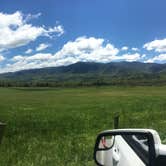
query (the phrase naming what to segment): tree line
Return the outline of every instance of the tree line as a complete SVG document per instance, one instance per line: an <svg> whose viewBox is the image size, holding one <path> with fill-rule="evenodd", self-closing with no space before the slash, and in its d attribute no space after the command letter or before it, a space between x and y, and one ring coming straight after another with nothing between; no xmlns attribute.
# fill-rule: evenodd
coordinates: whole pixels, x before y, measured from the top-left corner
<svg viewBox="0 0 166 166"><path fill-rule="evenodd" d="M128 86L142 86L147 85L151 86L156 85L166 85L166 78L134 78L130 77L122 78L117 77L109 79L107 78L98 78L90 80L89 79L75 80L71 81L73 80L54 81L40 80L21 81L19 80L0 80L0 87L68 87L85 86L108 86L106 85L119 86L123 85Z"/></svg>

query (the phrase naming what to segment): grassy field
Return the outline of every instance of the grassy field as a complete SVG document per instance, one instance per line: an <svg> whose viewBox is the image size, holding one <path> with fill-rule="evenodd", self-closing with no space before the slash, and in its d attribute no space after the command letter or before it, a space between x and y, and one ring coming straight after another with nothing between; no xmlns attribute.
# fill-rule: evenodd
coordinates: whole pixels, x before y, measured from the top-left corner
<svg viewBox="0 0 166 166"><path fill-rule="evenodd" d="M89 166L94 165L92 157L94 144L97 133L106 129L112 129L113 125L113 115L117 112L121 114L120 127L125 128L129 127L144 128L152 128L158 130L163 142L166 142L166 87L92 87L90 88L56 88L52 89L44 88L0 88L0 121L6 122L7 126L4 138L2 143L0 146L0 165L3 166L59 166L63 165L72 166Z"/></svg>

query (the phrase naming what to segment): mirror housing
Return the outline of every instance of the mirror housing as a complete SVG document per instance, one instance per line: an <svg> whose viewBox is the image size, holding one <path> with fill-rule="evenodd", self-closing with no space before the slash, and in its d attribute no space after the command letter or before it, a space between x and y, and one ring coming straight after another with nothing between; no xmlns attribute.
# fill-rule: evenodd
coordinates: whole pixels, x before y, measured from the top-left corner
<svg viewBox="0 0 166 166"><path fill-rule="evenodd" d="M143 129L119 129L115 130L108 130L100 133L97 137L95 146L94 151L94 159L96 164L100 166L119 166L123 164L124 165L131 165L140 166L144 165L149 166L156 166L156 157L157 155L156 150L156 146L161 144L161 142L157 132L155 130Z"/></svg>

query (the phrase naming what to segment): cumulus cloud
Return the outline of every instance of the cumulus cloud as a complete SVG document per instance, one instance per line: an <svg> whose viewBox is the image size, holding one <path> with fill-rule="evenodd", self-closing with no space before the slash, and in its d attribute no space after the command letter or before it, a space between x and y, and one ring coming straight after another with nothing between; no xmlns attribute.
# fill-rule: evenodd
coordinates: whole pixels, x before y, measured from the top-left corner
<svg viewBox="0 0 166 166"><path fill-rule="evenodd" d="M50 46L50 44L42 43L36 48L36 51L40 51L44 50Z"/></svg>
<svg viewBox="0 0 166 166"><path fill-rule="evenodd" d="M0 56L0 61L1 63L4 59L5 61L5 57L1 55Z"/></svg>
<svg viewBox="0 0 166 166"><path fill-rule="evenodd" d="M30 21L30 20L39 18L42 14L43 13L38 13L36 14L27 14L25 17L26 22Z"/></svg>
<svg viewBox="0 0 166 166"><path fill-rule="evenodd" d="M145 58L146 56L146 54L144 54L140 57Z"/></svg>
<svg viewBox="0 0 166 166"><path fill-rule="evenodd" d="M138 53L132 54L127 54L119 55L119 49L110 43L106 43L106 41L102 38L98 38L90 37L88 38L84 36L85 37L80 37L72 41L67 42L60 50L53 54L49 53L39 53L29 56L18 55L13 57L6 66L6 67L1 69L0 71L3 72L11 72L21 70L39 68L57 66L63 66L75 63L80 61L85 62L99 62L106 63L114 61L119 61L121 60L130 62L139 60L142 56Z"/></svg>
<svg viewBox="0 0 166 166"><path fill-rule="evenodd" d="M65 44L62 49L55 54L55 57L59 59L64 59L68 57L73 57L79 61L94 61L98 62L109 61L116 55L119 53L119 50L116 48L110 43L104 44L104 39L100 38L96 38L92 37L88 38L84 37L79 37L74 41L70 41Z"/></svg>
<svg viewBox="0 0 166 166"><path fill-rule="evenodd" d="M139 53L134 53L136 54L125 54L121 56L120 56L119 60L124 60L129 62L136 61L140 60L141 56Z"/></svg>
<svg viewBox="0 0 166 166"><path fill-rule="evenodd" d="M147 49L149 51L154 50L156 52L161 52L159 53L163 52L166 52L166 39L161 39L163 40L156 40L149 42L145 44L144 44L143 48Z"/></svg>
<svg viewBox="0 0 166 166"><path fill-rule="evenodd" d="M147 60L145 62L149 63L160 62L166 62L166 54L159 54L161 55L154 56L154 57Z"/></svg>
<svg viewBox="0 0 166 166"><path fill-rule="evenodd" d="M50 39L53 35L57 35L59 36L63 34L64 32L63 27L60 25L48 28L44 26L35 26L27 22L27 18L20 12L18 11L12 14L0 13L0 37L1 35L0 42L0 51L5 50L13 48L15 48L26 45L33 41L35 41L38 37L43 36L50 37Z"/></svg>
<svg viewBox="0 0 166 166"><path fill-rule="evenodd" d="M124 51L128 50L128 47L127 46L124 46L120 49Z"/></svg>
<svg viewBox="0 0 166 166"><path fill-rule="evenodd" d="M23 56L19 55L12 58L13 61L27 61L25 62L40 60L40 61L44 60L48 60L48 59L52 58L53 55L49 53L37 53L39 54L35 54L31 56Z"/></svg>
<svg viewBox="0 0 166 166"><path fill-rule="evenodd" d="M57 33L58 36L62 36L60 35L64 34L64 30L62 26L60 25L56 26L55 26L52 28L47 29L49 30L45 30L47 36L52 37L48 34L53 33Z"/></svg>
<svg viewBox="0 0 166 166"><path fill-rule="evenodd" d="M25 51L25 54L29 54L33 52L33 50L31 49L29 49Z"/></svg>
<svg viewBox="0 0 166 166"><path fill-rule="evenodd" d="M135 47L134 48L133 46L132 51L139 51L139 49Z"/></svg>

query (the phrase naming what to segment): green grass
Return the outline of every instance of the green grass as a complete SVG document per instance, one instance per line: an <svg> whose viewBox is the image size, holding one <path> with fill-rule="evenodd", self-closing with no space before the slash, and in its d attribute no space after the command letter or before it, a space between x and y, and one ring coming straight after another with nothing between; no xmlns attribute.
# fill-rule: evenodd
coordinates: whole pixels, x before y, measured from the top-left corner
<svg viewBox="0 0 166 166"><path fill-rule="evenodd" d="M121 114L120 127L125 128L152 128L158 131L163 141L166 142L166 87L99 87L101 88L92 87L90 88L56 88L52 89L46 88L0 88L0 121L6 122L7 126L4 138L2 143L0 146L0 158L1 166L54 166L58 165L77 166L89 166L94 165L93 160L93 149L95 140L98 132L104 130L113 128L113 115L117 112Z"/></svg>

